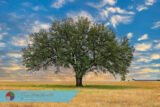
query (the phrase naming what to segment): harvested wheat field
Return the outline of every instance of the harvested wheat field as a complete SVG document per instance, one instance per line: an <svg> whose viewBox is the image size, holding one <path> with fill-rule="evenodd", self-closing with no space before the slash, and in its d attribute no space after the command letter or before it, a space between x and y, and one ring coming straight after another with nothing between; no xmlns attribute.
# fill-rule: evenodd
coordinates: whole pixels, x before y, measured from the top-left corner
<svg viewBox="0 0 160 107"><path fill-rule="evenodd" d="M6 103L0 103L0 107L160 107L160 82L84 82L84 87L80 88L75 87L73 82L65 82L67 83L61 82L52 83L48 82L1 82L0 85L0 90L55 90L72 89L79 90L79 92L70 102L66 103L12 103L14 102Z"/></svg>

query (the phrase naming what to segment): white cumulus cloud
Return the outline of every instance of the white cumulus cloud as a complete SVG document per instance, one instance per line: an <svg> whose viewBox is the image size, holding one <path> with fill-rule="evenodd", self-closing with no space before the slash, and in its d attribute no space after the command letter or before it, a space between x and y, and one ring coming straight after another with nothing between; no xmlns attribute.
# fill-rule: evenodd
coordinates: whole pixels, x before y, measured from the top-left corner
<svg viewBox="0 0 160 107"><path fill-rule="evenodd" d="M17 53L11 52L6 54L10 57L19 58L21 58L22 57L21 53Z"/></svg>
<svg viewBox="0 0 160 107"><path fill-rule="evenodd" d="M47 9L42 6L34 6L32 9L35 11L45 10Z"/></svg>
<svg viewBox="0 0 160 107"><path fill-rule="evenodd" d="M135 49L138 51L145 51L149 50L152 46L152 44L150 43L140 43L142 44L137 44L135 45Z"/></svg>
<svg viewBox="0 0 160 107"><path fill-rule="evenodd" d="M133 37L133 33L129 32L127 35L127 38L130 39Z"/></svg>
<svg viewBox="0 0 160 107"><path fill-rule="evenodd" d="M39 32L41 29L48 30L50 28L50 24L48 23L44 23L39 21L35 21L31 27L32 34L33 33Z"/></svg>
<svg viewBox="0 0 160 107"><path fill-rule="evenodd" d="M159 60L160 58L160 54L151 54L150 58L153 60Z"/></svg>
<svg viewBox="0 0 160 107"><path fill-rule="evenodd" d="M143 62L147 63L151 61L153 61L148 57L139 57L136 62Z"/></svg>
<svg viewBox="0 0 160 107"><path fill-rule="evenodd" d="M141 12L141 11L149 9L148 8L148 7L144 5L138 5L136 9L137 9L137 11Z"/></svg>
<svg viewBox="0 0 160 107"><path fill-rule="evenodd" d="M70 17L76 20L77 20L78 17L85 17L89 19L90 21L94 21L94 19L92 15L86 11L81 11L79 12L71 12L67 13L67 17Z"/></svg>
<svg viewBox="0 0 160 107"><path fill-rule="evenodd" d="M117 0L102 0L99 4L91 3L86 3L90 6L96 8L101 8L107 5L114 6L117 2Z"/></svg>
<svg viewBox="0 0 160 107"><path fill-rule="evenodd" d="M100 15L104 18L106 18L113 14L119 14L128 15L132 15L135 13L133 11L129 11L122 9L118 7L107 7L101 11Z"/></svg>
<svg viewBox="0 0 160 107"><path fill-rule="evenodd" d="M54 8L60 8L64 6L62 5L64 5L68 2L74 2L74 0L55 0L55 2L52 2L54 3L50 6Z"/></svg>
<svg viewBox="0 0 160 107"><path fill-rule="evenodd" d="M8 35L8 33L7 32L4 32L0 33L0 40L2 40L4 36Z"/></svg>
<svg viewBox="0 0 160 107"><path fill-rule="evenodd" d="M23 46L21 47L26 46L27 46L27 38L25 37L20 37L14 36L16 37L12 37L12 39L11 44L15 46Z"/></svg>
<svg viewBox="0 0 160 107"><path fill-rule="evenodd" d="M156 1L157 0L146 0L145 3L145 5L149 6L153 5Z"/></svg>
<svg viewBox="0 0 160 107"><path fill-rule="evenodd" d="M151 29L155 29L160 28L160 21L156 21L158 22L155 22L151 28Z"/></svg>
<svg viewBox="0 0 160 107"><path fill-rule="evenodd" d="M158 69L146 68L143 69L139 70L138 74L140 74L150 73L157 72L155 73L160 72L160 70Z"/></svg>
<svg viewBox="0 0 160 107"><path fill-rule="evenodd" d="M139 39L138 37L138 41L140 41L148 39L148 34L146 34L142 35Z"/></svg>
<svg viewBox="0 0 160 107"><path fill-rule="evenodd" d="M121 23L123 24L127 24L131 22L132 20L133 15L136 14L132 11L128 11L119 7L107 7L105 8L100 10L100 15L102 19L102 20L106 20L110 22L107 22L114 27L115 27Z"/></svg>
<svg viewBox="0 0 160 107"><path fill-rule="evenodd" d="M1 42L0 43L0 47L5 47L7 45L5 43Z"/></svg>
<svg viewBox="0 0 160 107"><path fill-rule="evenodd" d="M113 15L110 20L110 22L113 26L114 27L115 27L121 23L123 24L127 24L131 22L132 19L131 16L125 16L117 15Z"/></svg>
<svg viewBox="0 0 160 107"><path fill-rule="evenodd" d="M160 43L158 43L155 47L155 49L160 49Z"/></svg>
<svg viewBox="0 0 160 107"><path fill-rule="evenodd" d="M145 0L144 4L142 4L138 5L136 9L137 9L138 12L140 12L144 10L146 10L151 6L156 3L156 0Z"/></svg>

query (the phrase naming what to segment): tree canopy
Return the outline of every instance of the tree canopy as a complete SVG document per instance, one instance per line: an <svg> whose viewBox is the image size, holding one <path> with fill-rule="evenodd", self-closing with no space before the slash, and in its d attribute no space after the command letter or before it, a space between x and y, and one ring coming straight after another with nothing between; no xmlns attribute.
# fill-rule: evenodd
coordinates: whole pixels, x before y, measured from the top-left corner
<svg viewBox="0 0 160 107"><path fill-rule="evenodd" d="M134 47L130 46L128 38L125 37L121 39L117 39L115 33L111 29L107 27L103 24L98 24L90 21L86 18L80 16L77 21L71 18L59 21L54 21L51 27L48 31L42 30L37 33L32 33L30 36L32 44L28 44L28 46L23 49L23 62L28 70L36 71L42 68L46 69L48 66L55 65L70 67L71 66L74 68L76 80L76 86L82 86L82 78L87 72L95 70L104 72L108 71L114 75L119 74L124 78L128 70L127 70L131 63L132 57L133 59L133 55Z"/></svg>

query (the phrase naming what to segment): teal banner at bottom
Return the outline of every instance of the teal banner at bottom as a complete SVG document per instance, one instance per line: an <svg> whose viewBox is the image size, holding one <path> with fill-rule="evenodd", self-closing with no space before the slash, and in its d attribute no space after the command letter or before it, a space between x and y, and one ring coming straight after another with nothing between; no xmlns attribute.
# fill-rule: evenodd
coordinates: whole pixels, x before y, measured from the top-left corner
<svg viewBox="0 0 160 107"><path fill-rule="evenodd" d="M80 91L76 90L0 90L0 102L68 102L72 100L77 94Z"/></svg>

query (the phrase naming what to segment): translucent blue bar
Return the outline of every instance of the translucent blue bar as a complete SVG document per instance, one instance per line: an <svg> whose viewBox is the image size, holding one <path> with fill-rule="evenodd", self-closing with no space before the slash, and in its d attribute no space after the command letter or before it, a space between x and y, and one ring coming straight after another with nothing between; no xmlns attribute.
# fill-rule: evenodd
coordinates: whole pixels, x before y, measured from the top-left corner
<svg viewBox="0 0 160 107"><path fill-rule="evenodd" d="M68 102L72 100L77 94L80 91L76 90L1 90L0 93L0 102Z"/></svg>

